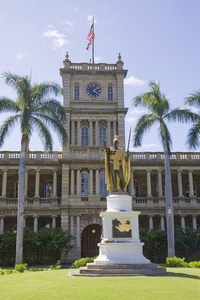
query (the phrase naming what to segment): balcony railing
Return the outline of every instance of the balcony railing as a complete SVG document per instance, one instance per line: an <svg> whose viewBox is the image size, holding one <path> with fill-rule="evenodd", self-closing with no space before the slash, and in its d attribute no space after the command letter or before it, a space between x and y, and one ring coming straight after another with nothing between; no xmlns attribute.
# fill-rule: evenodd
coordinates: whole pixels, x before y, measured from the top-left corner
<svg viewBox="0 0 200 300"><path fill-rule="evenodd" d="M96 149L89 149L89 147L82 147L82 149L74 149L66 150L63 152L58 152L48 153L39 151L33 152L28 153L26 159L30 161L38 160L41 161L57 161L63 158L63 155L66 159L87 160L93 160L91 159L100 160L104 160L105 155L103 147ZM164 154L161 152L130 152L131 161L164 161ZM196 153L190 152L185 153L175 152L170 155L170 161L200 161L200 153ZM20 159L20 151L13 152L9 152L5 151L0 153L0 161L12 161Z"/></svg>
<svg viewBox="0 0 200 300"><path fill-rule="evenodd" d="M28 208L32 207L37 208L44 207L59 206L61 203L61 199L59 198L27 198L29 199L25 199L25 209L26 207ZM18 200L17 198L1 198L0 201L0 208L7 208L11 207L13 208L17 208Z"/></svg>

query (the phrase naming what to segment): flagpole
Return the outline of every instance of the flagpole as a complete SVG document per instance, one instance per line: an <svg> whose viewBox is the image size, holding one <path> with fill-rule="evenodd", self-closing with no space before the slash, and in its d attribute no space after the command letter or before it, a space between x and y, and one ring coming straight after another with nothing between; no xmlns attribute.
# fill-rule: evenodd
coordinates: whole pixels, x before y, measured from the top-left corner
<svg viewBox="0 0 200 300"><path fill-rule="evenodd" d="M93 33L92 37L93 41L92 42L92 62L94 65L94 15L93 17Z"/></svg>

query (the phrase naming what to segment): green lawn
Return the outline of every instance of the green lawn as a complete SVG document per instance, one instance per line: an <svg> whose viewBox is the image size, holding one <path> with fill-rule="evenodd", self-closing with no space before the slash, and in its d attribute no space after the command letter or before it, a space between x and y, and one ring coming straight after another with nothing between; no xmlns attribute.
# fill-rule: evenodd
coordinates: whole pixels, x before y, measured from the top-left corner
<svg viewBox="0 0 200 300"><path fill-rule="evenodd" d="M76 277L68 276L69 270L34 272L19 273L0 276L0 299L11 300L21 299L26 300L32 299L36 300L41 299L55 299L53 300L62 299L82 299L80 300L89 299L95 300L104 299L104 300L111 299L117 300L126 299L154 299L168 299L172 300L179 299L189 299L193 300L200 299L200 269L176 268L168 268L168 271L174 272L175 275L155 277L140 276L134 277L97 277L93 278L85 277Z"/></svg>

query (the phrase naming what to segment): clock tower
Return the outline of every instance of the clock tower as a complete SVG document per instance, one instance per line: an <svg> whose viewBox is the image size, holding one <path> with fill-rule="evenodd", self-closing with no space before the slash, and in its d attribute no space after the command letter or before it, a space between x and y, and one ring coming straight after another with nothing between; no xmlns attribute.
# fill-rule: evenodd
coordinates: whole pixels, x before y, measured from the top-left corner
<svg viewBox="0 0 200 300"><path fill-rule="evenodd" d="M120 53L116 64L111 64L101 63L97 64L85 63L72 63L67 52L66 57L63 63L64 67L59 70L62 77L64 97L64 105L67 115L66 130L68 134L68 145L63 149L62 168L62 199L61 220L62 226L65 230L69 230L76 238L74 254L74 258L94 255L98 255L98 247L94 253L89 253L92 246L88 246L88 242L83 232L89 227L93 231L93 235L89 240L93 238L98 231L97 227L101 225L99 214L106 206L106 199L107 191L105 183L104 150L102 141L106 140L107 145L112 146L114 135L119 135L120 147L125 148L125 116L128 109L124 107L124 79L128 71L123 69L123 64ZM95 240L94 247L95 249L98 240Z"/></svg>

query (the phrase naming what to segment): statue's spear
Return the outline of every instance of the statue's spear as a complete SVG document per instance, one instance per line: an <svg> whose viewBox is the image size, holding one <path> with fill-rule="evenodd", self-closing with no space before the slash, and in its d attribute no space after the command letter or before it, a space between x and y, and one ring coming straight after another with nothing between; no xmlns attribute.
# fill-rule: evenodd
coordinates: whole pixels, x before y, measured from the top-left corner
<svg viewBox="0 0 200 300"><path fill-rule="evenodd" d="M130 142L131 134L131 129L130 127L129 136L127 150L128 153L129 151Z"/></svg>

